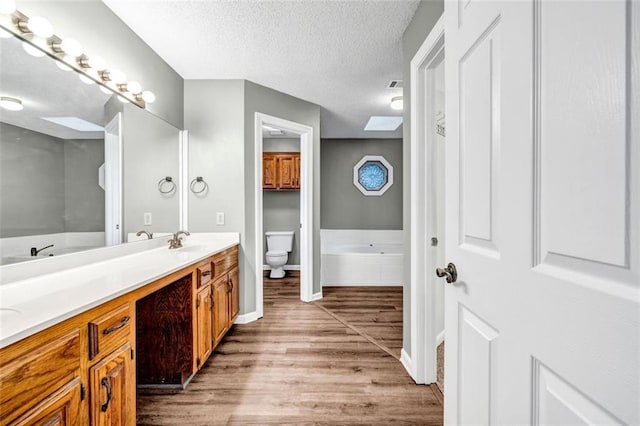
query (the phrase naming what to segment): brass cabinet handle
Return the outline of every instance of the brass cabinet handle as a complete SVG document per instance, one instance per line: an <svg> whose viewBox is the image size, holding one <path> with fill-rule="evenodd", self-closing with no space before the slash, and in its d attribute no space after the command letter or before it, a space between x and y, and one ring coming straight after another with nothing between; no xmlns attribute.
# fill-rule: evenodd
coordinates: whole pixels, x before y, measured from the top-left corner
<svg viewBox="0 0 640 426"><path fill-rule="evenodd" d="M105 403L101 405L101 410L102 412L106 412L107 410L112 397L112 391L110 383L108 378L104 377L101 381L102 386L105 387L107 395L107 399Z"/></svg>
<svg viewBox="0 0 640 426"><path fill-rule="evenodd" d="M457 271L456 267L454 263L449 263L446 268L436 268L436 275L439 277L446 277L447 284L448 283L455 283L457 280Z"/></svg>
<svg viewBox="0 0 640 426"><path fill-rule="evenodd" d="M204 271L202 274L202 277L205 277L211 275L211 271L210 270L206 270L208 271Z"/></svg>
<svg viewBox="0 0 640 426"><path fill-rule="evenodd" d="M103 332L104 335L107 335L123 327L129 322L130 318L128 315L123 318L121 322L116 325L113 326L105 329Z"/></svg>

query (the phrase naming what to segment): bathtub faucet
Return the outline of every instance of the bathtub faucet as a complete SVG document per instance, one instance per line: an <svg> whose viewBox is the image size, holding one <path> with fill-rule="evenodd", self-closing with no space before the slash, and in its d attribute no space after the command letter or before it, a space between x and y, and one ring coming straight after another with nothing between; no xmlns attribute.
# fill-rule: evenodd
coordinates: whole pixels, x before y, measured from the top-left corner
<svg viewBox="0 0 640 426"><path fill-rule="evenodd" d="M191 234L187 231L179 231L174 234L173 235L172 239L168 241L170 243L169 248L170 249L174 249L183 247L182 242L182 237L179 235L183 234L187 236Z"/></svg>
<svg viewBox="0 0 640 426"><path fill-rule="evenodd" d="M52 244L45 247L38 249L35 247L31 247L30 251L30 255L35 257L36 255L37 257L38 253L44 250L55 246Z"/></svg>

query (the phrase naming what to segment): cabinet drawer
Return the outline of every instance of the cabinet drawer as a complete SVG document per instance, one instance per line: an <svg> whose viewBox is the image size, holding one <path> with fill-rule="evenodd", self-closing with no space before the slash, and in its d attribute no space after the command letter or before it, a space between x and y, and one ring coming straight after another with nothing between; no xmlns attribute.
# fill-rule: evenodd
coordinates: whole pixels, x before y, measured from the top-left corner
<svg viewBox="0 0 640 426"><path fill-rule="evenodd" d="M105 354L110 350L115 348L120 344L128 339L132 331L133 318L130 305L127 303L100 316L89 322L88 327L88 333L89 359L91 360L101 353Z"/></svg>
<svg viewBox="0 0 640 426"><path fill-rule="evenodd" d="M215 277L219 277L238 264L238 250L236 246L232 248L227 250L214 256L213 262L214 264L214 271Z"/></svg>
<svg viewBox="0 0 640 426"><path fill-rule="evenodd" d="M0 365L0 404L0 424L5 424L26 412L40 402L54 391L79 376L80 362L80 329L75 329L63 335L51 336L47 341L46 331L39 337L34 337L38 342L37 346L29 345L17 350L10 349L1 352Z"/></svg>
<svg viewBox="0 0 640 426"><path fill-rule="evenodd" d="M207 284L211 281L212 277L212 265L210 261L206 261L208 262L202 264L197 267L197 289Z"/></svg>

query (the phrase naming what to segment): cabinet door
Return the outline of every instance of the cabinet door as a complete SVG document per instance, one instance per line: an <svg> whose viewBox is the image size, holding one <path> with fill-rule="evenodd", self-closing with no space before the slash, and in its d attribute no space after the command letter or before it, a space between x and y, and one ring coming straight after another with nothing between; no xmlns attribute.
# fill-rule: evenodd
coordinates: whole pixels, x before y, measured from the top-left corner
<svg viewBox="0 0 640 426"><path fill-rule="evenodd" d="M212 289L211 285L207 285L198 291L196 302L197 338L197 343L196 363L199 369L209 356L212 350L212 308L213 304L212 297Z"/></svg>
<svg viewBox="0 0 640 426"><path fill-rule="evenodd" d="M279 174L279 189L294 189L294 173L295 163L294 156L288 154L286 155L279 155L279 169L278 167Z"/></svg>
<svg viewBox="0 0 640 426"><path fill-rule="evenodd" d="M225 334L229 327L228 288L228 278L226 274L216 280L213 284L213 297L214 301L213 312L213 332L214 348L217 346Z"/></svg>
<svg viewBox="0 0 640 426"><path fill-rule="evenodd" d="M14 426L41 425L53 426L74 425L80 424L81 388L81 384L80 379L76 378L56 392L52 394L42 402L13 423Z"/></svg>
<svg viewBox="0 0 640 426"><path fill-rule="evenodd" d="M135 375L132 357L131 343L127 342L123 346L107 356L90 369L90 413L93 426L113 425L135 425Z"/></svg>
<svg viewBox="0 0 640 426"><path fill-rule="evenodd" d="M264 153L263 156L263 189L277 189L277 157L272 154Z"/></svg>
<svg viewBox="0 0 640 426"><path fill-rule="evenodd" d="M239 270L236 265L229 273L229 285L230 289L229 312L230 312L229 327L233 324L237 317L239 313Z"/></svg>
<svg viewBox="0 0 640 426"><path fill-rule="evenodd" d="M299 154L298 154L294 156L294 188L296 189L300 189L300 178L301 162L301 158Z"/></svg>

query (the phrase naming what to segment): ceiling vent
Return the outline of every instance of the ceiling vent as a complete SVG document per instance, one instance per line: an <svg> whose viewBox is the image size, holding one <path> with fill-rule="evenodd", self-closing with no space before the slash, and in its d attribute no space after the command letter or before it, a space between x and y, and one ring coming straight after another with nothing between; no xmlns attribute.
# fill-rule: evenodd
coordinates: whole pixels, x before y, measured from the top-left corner
<svg viewBox="0 0 640 426"><path fill-rule="evenodd" d="M399 89L403 88L403 80L392 80L388 83L387 88L390 89Z"/></svg>

